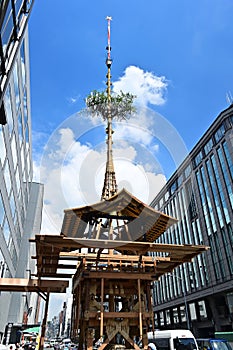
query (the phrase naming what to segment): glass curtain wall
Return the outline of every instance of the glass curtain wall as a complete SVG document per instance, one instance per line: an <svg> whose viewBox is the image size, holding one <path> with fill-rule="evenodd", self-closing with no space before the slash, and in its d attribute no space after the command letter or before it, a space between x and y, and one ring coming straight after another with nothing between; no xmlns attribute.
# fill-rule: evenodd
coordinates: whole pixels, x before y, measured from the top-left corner
<svg viewBox="0 0 233 350"><path fill-rule="evenodd" d="M192 262L184 264L176 269L170 276L166 275L159 281L155 283L154 294L155 311L156 315L155 320L156 327L160 328L190 323L208 318L212 314L206 299L201 297L201 293L197 294L199 300L193 302L192 294L214 287L220 283L224 284L228 281L232 281L233 273L233 243L232 226L233 218L232 214L233 204L233 150L232 146L233 106L226 111L227 117L223 118L222 114L218 117L212 127L200 141L184 162L151 204L156 209L179 219L178 223L170 228L156 241L160 243L197 244L204 244L210 246L209 251L194 258Z"/></svg>

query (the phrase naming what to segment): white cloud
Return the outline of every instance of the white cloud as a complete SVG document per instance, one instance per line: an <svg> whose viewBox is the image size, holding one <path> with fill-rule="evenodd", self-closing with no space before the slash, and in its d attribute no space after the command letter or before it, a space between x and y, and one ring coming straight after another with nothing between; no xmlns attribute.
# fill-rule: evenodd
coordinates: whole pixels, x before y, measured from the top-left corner
<svg viewBox="0 0 233 350"><path fill-rule="evenodd" d="M45 184L43 221L42 230L43 234L47 233L58 234L61 229L64 209L95 203L100 200L104 177L106 157L105 151L102 151L102 147L94 149L75 140L72 130L65 128L58 131L60 139L55 138L57 142L58 149L49 151L47 155L49 160L42 163L39 167L35 164L34 169L41 182ZM165 175L160 176L144 169L142 159L139 165L136 158L140 158L139 152L135 148L127 139L121 139L114 148L114 162L117 182L120 188L124 187L134 195L146 203L149 203L154 197L157 191L156 188L161 188L165 183Z"/></svg>
<svg viewBox="0 0 233 350"><path fill-rule="evenodd" d="M82 130L82 121L79 117L67 119L53 134L45 147L45 152L40 165L35 164L34 170L37 174L36 178L45 185L43 222L42 233L60 233L64 209L90 204L100 200L104 177L106 157L105 140L94 146L93 141L93 136L103 122L98 119L89 119L88 124L84 126L83 134L80 130L78 137L74 125ZM119 188L124 187L144 202L149 203L165 183L165 177L154 155L159 152L159 144L154 142L153 128L155 123L155 117L145 109L140 108L134 117L128 121L114 124L114 157L116 176ZM129 91L137 96L137 104L144 107L148 104L161 104L165 102L164 94L167 87L167 83L165 77L158 77L150 72L146 72L136 66L128 66L120 80L113 83L114 91ZM85 135L85 142L80 142L79 137ZM88 140L88 131L91 135Z"/></svg>
<svg viewBox="0 0 233 350"><path fill-rule="evenodd" d="M74 104L80 99L80 95L76 95L78 96L68 97L67 99L70 104Z"/></svg>
<svg viewBox="0 0 233 350"><path fill-rule="evenodd" d="M120 92L121 90L124 92L129 92L136 95L136 102L142 106L146 106L149 104L156 105L160 105L164 103L165 99L164 95L166 91L167 86L167 82L164 76L159 77L155 75L151 72L144 72L141 68L134 66L130 66L126 68L123 76L117 81L113 83L113 88L114 92Z"/></svg>
<svg viewBox="0 0 233 350"><path fill-rule="evenodd" d="M137 124L135 119L132 121L134 122L132 125L130 121L128 122L123 123L123 122L115 124L115 128L114 139L125 140L132 140L132 141L146 145L149 145L151 142L153 137L145 127L141 127Z"/></svg>

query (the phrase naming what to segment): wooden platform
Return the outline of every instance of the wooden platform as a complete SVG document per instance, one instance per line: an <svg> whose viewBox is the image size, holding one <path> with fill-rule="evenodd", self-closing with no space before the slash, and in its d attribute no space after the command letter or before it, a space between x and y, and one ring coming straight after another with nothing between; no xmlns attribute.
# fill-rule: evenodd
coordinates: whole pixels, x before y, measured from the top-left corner
<svg viewBox="0 0 233 350"><path fill-rule="evenodd" d="M89 350L98 342L99 350L116 343L123 343L128 348L140 349L136 340L141 339L143 346L147 346L147 331L154 327L152 292L155 282L163 275L172 271L178 266L186 262L191 262L193 258L207 250L206 246L186 244L162 244L153 242L169 227L177 223L176 219L159 212L141 202L124 189L109 199L92 205L66 210L62 227L61 235L36 235L32 242L36 243L36 255L37 271L35 276L41 279L57 278L72 278L73 303L72 308L71 339L79 343L79 350L83 350L83 346Z"/></svg>

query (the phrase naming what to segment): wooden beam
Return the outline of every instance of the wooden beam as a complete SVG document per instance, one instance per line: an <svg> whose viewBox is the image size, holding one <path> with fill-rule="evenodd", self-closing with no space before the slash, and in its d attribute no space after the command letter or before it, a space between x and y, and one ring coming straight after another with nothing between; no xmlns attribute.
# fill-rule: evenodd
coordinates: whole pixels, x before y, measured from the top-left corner
<svg viewBox="0 0 233 350"><path fill-rule="evenodd" d="M115 272L117 273L111 272L93 271L89 272L87 271L83 273L83 278L89 278L87 279L98 278L117 279L127 279L134 280L140 278L138 279L145 280L149 280L153 281L156 280L156 274L150 273L144 273L124 272Z"/></svg>
<svg viewBox="0 0 233 350"><path fill-rule="evenodd" d="M87 253L67 252L61 252L59 256L59 260L80 260L85 257L86 259L91 261L91 260L95 261L97 257L97 253ZM139 262L140 258L139 256L132 255L114 254L112 255L111 256L111 261L132 261ZM171 261L170 257L150 256L142 256L141 261L149 261L153 262L156 261ZM110 258L109 254L102 253L98 261L107 260L107 262ZM34 257L35 259L38 257Z"/></svg>
<svg viewBox="0 0 233 350"><path fill-rule="evenodd" d="M77 265L71 264L55 264L51 263L47 262L49 263L43 263L42 267L41 268L42 271L46 271L46 269L51 269L55 267L55 268L60 269L77 269Z"/></svg>
<svg viewBox="0 0 233 350"><path fill-rule="evenodd" d="M73 250L86 247L94 248L115 249L119 251L136 251L140 252L145 250L151 252L180 253L181 255L198 254L209 249L209 247L201 245L183 244L167 244L146 242L136 241L129 241L94 239L72 238L60 236L46 235L42 236L37 234L35 242L44 249L44 245L48 246L49 243L51 246L51 252L52 252L55 244L58 250L70 249ZM57 255L53 253L53 256Z"/></svg>
<svg viewBox="0 0 233 350"><path fill-rule="evenodd" d="M37 273L39 274L31 274L31 276L38 277L55 278L73 278L71 277L75 274L69 273L71 274L61 273L57 273L56 271L52 272L46 271L41 271L39 272Z"/></svg>
<svg viewBox="0 0 233 350"><path fill-rule="evenodd" d="M137 319L138 317L138 312L134 311L130 311L128 312L103 312L103 315L104 319L108 319L123 318L128 318ZM97 319L97 315L98 317L99 313L94 311L89 311L89 315L88 315L90 319L92 318ZM142 310L142 319L152 318L151 317L151 312L145 311L144 313ZM138 321L137 322L138 324Z"/></svg>
<svg viewBox="0 0 233 350"><path fill-rule="evenodd" d="M0 278L0 291L25 292L23 291L34 292L45 292L62 293L66 292L66 288L68 287L70 281L48 280L33 279L13 278Z"/></svg>

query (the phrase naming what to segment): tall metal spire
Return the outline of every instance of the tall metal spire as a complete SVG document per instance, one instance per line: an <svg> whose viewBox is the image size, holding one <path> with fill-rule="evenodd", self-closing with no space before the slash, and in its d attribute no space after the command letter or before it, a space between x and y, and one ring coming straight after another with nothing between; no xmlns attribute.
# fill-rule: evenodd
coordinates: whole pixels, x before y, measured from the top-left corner
<svg viewBox="0 0 233 350"><path fill-rule="evenodd" d="M107 90L107 108L108 112L107 121L107 126L106 130L107 138L106 142L107 144L107 157L105 175L104 183L101 200L105 200L117 193L117 187L114 167L113 160L112 143L113 145L112 136L113 132L112 125L111 102L111 69L112 61L111 57L110 34L110 23L112 18L108 16L106 18L108 22L108 46L106 47L107 53L106 65L108 70L106 75L107 81L106 83L107 87L106 92Z"/></svg>

